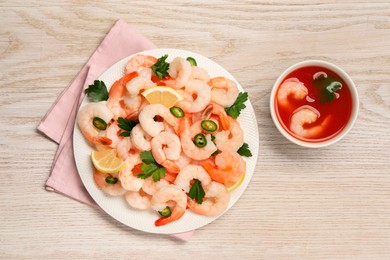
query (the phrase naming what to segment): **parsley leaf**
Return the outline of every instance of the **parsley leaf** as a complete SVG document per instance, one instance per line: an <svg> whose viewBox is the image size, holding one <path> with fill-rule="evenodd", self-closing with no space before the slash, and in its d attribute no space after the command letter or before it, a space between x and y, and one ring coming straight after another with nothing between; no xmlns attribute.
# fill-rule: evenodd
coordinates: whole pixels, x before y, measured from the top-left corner
<svg viewBox="0 0 390 260"><path fill-rule="evenodd" d="M198 179L194 179L194 182L188 194L188 196L192 199L196 198L195 199L198 204L202 204L204 196L205 196L205 192L202 186L201 187L201 183Z"/></svg>
<svg viewBox="0 0 390 260"><path fill-rule="evenodd" d="M237 119L238 115L239 116L242 109L246 108L246 105L244 104L248 99L248 93L246 92L240 92L236 100L233 105L227 108L225 108L226 113L232 117L232 118Z"/></svg>
<svg viewBox="0 0 390 260"><path fill-rule="evenodd" d="M252 157L252 154L250 150L249 149L249 145L246 143L244 143L237 151L237 153L241 155L242 156L248 157Z"/></svg>
<svg viewBox="0 0 390 260"><path fill-rule="evenodd" d="M156 162L153 157L152 153L149 151L145 151L140 154L140 159L141 157L142 162L147 163L156 163Z"/></svg>
<svg viewBox="0 0 390 260"><path fill-rule="evenodd" d="M108 99L108 93L107 88L104 82L103 81L95 80L94 83L95 84L89 85L87 89L85 89L85 93L87 94L89 101L94 102L104 101Z"/></svg>
<svg viewBox="0 0 390 260"><path fill-rule="evenodd" d="M158 77L158 78L162 79L168 76L169 62L168 64L165 60L167 59L168 55L169 54L165 54L157 60L157 62L153 65L151 67L153 71Z"/></svg>
<svg viewBox="0 0 390 260"><path fill-rule="evenodd" d="M336 91L340 90L342 87L342 83L335 78L331 76L327 75L326 77L324 76L319 77L314 80L313 79L313 84L319 91L319 98L321 103L329 102L333 101L336 97Z"/></svg>
<svg viewBox="0 0 390 260"><path fill-rule="evenodd" d="M160 179L164 177L165 177L166 169L162 167L160 168L159 168L155 171L153 172L152 177L155 183L156 182L160 181Z"/></svg>
<svg viewBox="0 0 390 260"><path fill-rule="evenodd" d="M120 134L120 136L126 137L130 136L130 133L133 127L135 127L137 124L137 122L132 120L130 120L126 118L119 117L117 121L118 123L118 127L125 131Z"/></svg>
<svg viewBox="0 0 390 260"><path fill-rule="evenodd" d="M150 151L145 151L140 154L141 159L143 163L141 167L142 173L137 175L138 178L145 179L151 176L152 176L154 182L160 181L161 178L165 177L166 171L166 169L160 165L156 163Z"/></svg>

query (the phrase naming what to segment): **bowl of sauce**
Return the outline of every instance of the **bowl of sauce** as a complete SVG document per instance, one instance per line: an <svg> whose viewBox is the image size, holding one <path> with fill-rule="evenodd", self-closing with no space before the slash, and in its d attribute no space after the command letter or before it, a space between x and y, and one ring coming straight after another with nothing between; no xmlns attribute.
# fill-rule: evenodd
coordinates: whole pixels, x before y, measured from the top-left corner
<svg viewBox="0 0 390 260"><path fill-rule="evenodd" d="M271 116L277 128L283 136L293 143L306 147L315 148L327 146L336 142L343 138L349 131L352 127L357 117L359 106L359 102L357 90L355 85L351 78L339 67L329 62L318 60L308 60L293 65L284 71L276 81L273 87L270 98L270 106Z"/></svg>

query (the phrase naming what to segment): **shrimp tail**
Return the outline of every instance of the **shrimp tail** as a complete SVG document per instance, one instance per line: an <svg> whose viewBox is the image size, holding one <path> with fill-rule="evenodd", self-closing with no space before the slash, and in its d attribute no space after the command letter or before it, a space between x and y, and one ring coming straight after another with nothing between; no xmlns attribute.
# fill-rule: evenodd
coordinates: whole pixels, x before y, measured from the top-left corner
<svg viewBox="0 0 390 260"><path fill-rule="evenodd" d="M224 175L219 172L216 168L215 164L214 163L211 159L207 159L201 163L201 165L207 172L210 176L212 180L220 183L224 184L226 180L225 181Z"/></svg>
<svg viewBox="0 0 390 260"><path fill-rule="evenodd" d="M138 73L136 72L132 72L128 74L118 80L115 81L111 88L109 92L109 97L114 98L121 98L124 94L126 89L126 85L129 81L138 76Z"/></svg>
<svg viewBox="0 0 390 260"><path fill-rule="evenodd" d="M223 130L229 130L230 128L230 123L229 119L227 115L221 115L220 118Z"/></svg>
<svg viewBox="0 0 390 260"><path fill-rule="evenodd" d="M101 137L97 137L94 139L94 143L98 144L107 145L111 145L112 143L112 139L108 138L109 137L99 136Z"/></svg>
<svg viewBox="0 0 390 260"><path fill-rule="evenodd" d="M162 226L170 223L179 219L184 215L185 211L186 210L176 207L172 210L172 214L168 217L162 217L156 220L155 222L155 226Z"/></svg>
<svg viewBox="0 0 390 260"><path fill-rule="evenodd" d="M175 163L169 160L167 160L161 164L165 167L168 172L174 173L176 174L180 172L180 170L179 166Z"/></svg>

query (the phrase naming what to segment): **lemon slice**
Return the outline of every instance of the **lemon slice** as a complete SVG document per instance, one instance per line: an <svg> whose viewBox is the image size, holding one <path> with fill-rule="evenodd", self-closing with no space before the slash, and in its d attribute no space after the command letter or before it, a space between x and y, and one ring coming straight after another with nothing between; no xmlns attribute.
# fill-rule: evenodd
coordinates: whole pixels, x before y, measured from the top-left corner
<svg viewBox="0 0 390 260"><path fill-rule="evenodd" d="M110 149L106 150L98 151L93 151L91 154L92 163L97 170L103 173L114 173L119 172L120 169L124 166L124 162L119 158L117 156L117 150L115 149Z"/></svg>
<svg viewBox="0 0 390 260"><path fill-rule="evenodd" d="M146 99L150 104L161 104L168 108L170 108L180 101L184 98L175 90L169 87L161 86L156 86L158 87L153 87L148 89L141 93Z"/></svg>
<svg viewBox="0 0 390 260"><path fill-rule="evenodd" d="M246 162L245 164L245 170L240 179L235 183L227 187L226 187L229 193L230 192L231 192L238 188L242 183L245 178L246 168Z"/></svg>

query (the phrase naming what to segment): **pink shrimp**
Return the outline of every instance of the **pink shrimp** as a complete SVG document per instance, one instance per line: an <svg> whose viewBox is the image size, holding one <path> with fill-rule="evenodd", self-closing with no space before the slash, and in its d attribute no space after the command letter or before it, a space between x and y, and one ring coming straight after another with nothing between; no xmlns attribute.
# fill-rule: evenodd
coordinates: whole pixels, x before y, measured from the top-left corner
<svg viewBox="0 0 390 260"><path fill-rule="evenodd" d="M99 102L97 103L90 103L81 108L78 114L77 122L81 132L84 136L91 144L96 145L102 144L105 145L110 145L112 142L112 140L104 136L100 136L103 130L98 129L93 123L94 119L98 118L102 120L107 124L110 122L113 117L113 115L104 102Z"/></svg>
<svg viewBox="0 0 390 260"><path fill-rule="evenodd" d="M126 191L122 186L120 181L118 179L116 183L112 184L106 182L106 177L108 177L109 176L105 174L95 169L94 168L94 172L93 177L96 184L99 188L109 195L114 196L121 196L125 194L127 192Z"/></svg>
<svg viewBox="0 0 390 260"><path fill-rule="evenodd" d="M213 182L212 182L204 188L205 192L205 197L201 204L199 204L193 200L188 200L188 208L195 213L207 216L216 216L222 213L227 209L230 198L230 194L227 190L225 186L217 182Z"/></svg>
<svg viewBox="0 0 390 260"><path fill-rule="evenodd" d="M201 115L201 118L204 119L208 119L212 116L210 115L216 115L219 119L221 123L223 130L229 130L230 128L230 118L227 114L224 108L220 105L216 103L212 102L210 102L210 103L204 110Z"/></svg>
<svg viewBox="0 0 390 260"><path fill-rule="evenodd" d="M202 162L201 163L210 176L212 180L219 182L226 185L230 185L236 183L241 177L245 172L245 163L241 156L237 152L231 151L223 151L216 155L214 159L210 158Z"/></svg>
<svg viewBox="0 0 390 260"><path fill-rule="evenodd" d="M181 149L181 145L180 140L178 136L172 133L166 132L161 132L156 136L152 139L151 143L152 153L154 158L156 162L164 166L166 170L172 173L178 173L180 170L179 166L174 162L180 158Z"/></svg>
<svg viewBox="0 0 390 260"><path fill-rule="evenodd" d="M168 207L171 209L171 215L168 217L162 217L155 221L155 226L162 226L170 223L179 219L184 215L187 205L187 196L183 190L173 185L168 185L170 186L165 186L158 190L153 196L151 202L151 207L157 211L161 211Z"/></svg>
<svg viewBox="0 0 390 260"><path fill-rule="evenodd" d="M290 106L289 97L299 100L304 99L307 95L308 97L308 90L305 86L304 83L300 82L299 79L295 78L289 78L284 81L279 88L277 94L277 98L278 104L284 107L288 107Z"/></svg>
<svg viewBox="0 0 390 260"><path fill-rule="evenodd" d="M211 100L216 103L224 107L230 107L235 101L238 96L239 92L238 88L235 82L231 80L224 77L215 77L210 80L208 84L211 86Z"/></svg>
<svg viewBox="0 0 390 260"><path fill-rule="evenodd" d="M148 69L149 68L157 62L157 58L156 58L152 56L139 54L137 55L136 55L129 60L126 65L126 74L128 74L134 72L140 72L144 69Z"/></svg>

